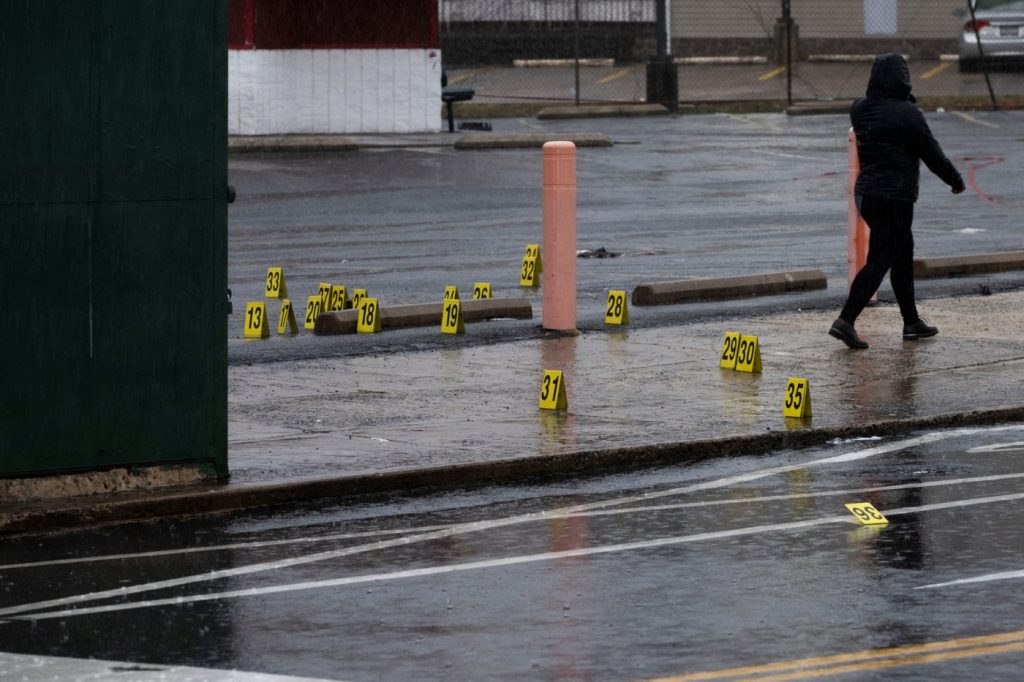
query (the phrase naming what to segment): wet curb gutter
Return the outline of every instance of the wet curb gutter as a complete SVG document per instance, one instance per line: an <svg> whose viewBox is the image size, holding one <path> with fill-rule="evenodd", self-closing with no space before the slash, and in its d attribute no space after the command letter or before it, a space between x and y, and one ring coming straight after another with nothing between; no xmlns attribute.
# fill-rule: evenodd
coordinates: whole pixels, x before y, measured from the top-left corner
<svg viewBox="0 0 1024 682"><path fill-rule="evenodd" d="M587 475L598 475L658 465L668 465L742 454L747 455L782 449L816 446L837 438L871 435L897 435L920 429L987 425L1024 420L1024 405L998 407L985 410L815 429L771 431L761 434L637 446L566 454L507 459L463 464L261 484L244 484L165 492L125 493L100 499L82 499L57 509L51 503L42 503L35 509L0 514L0 536L67 530L99 525L222 512L234 512L327 499L350 498L387 494L414 494L487 485L506 485Z"/></svg>

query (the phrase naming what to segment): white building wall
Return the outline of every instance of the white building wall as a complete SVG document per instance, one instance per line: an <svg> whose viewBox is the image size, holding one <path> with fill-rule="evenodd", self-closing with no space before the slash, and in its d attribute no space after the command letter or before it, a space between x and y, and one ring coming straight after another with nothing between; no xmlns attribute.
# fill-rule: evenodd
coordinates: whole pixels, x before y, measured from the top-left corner
<svg viewBox="0 0 1024 682"><path fill-rule="evenodd" d="M229 135L244 135L308 133L390 133L435 132L441 130L441 55L438 49L318 49L314 50L231 50L229 57Z"/></svg>

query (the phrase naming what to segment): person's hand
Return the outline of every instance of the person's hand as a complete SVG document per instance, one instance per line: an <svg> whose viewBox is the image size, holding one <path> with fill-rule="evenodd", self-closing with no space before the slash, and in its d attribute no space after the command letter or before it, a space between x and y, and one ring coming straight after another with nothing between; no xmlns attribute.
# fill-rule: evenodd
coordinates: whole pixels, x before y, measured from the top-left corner
<svg viewBox="0 0 1024 682"><path fill-rule="evenodd" d="M950 189L953 194L959 194L965 192L966 186L962 178L959 178L956 184Z"/></svg>

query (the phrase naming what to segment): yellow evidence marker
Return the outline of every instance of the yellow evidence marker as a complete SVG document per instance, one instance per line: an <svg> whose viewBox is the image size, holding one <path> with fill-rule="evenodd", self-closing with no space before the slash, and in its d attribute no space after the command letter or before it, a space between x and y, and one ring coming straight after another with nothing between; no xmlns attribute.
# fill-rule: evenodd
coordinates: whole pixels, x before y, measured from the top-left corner
<svg viewBox="0 0 1024 682"><path fill-rule="evenodd" d="M283 298L287 296L287 289L285 283L283 271L282 267L269 267L267 273L265 292L267 298Z"/></svg>
<svg viewBox="0 0 1024 682"><path fill-rule="evenodd" d="M609 290L608 300L606 314L604 321L606 324L623 325L628 324L629 320L628 309L625 290Z"/></svg>
<svg viewBox="0 0 1024 682"><path fill-rule="evenodd" d="M332 311L340 311L345 309L348 302L347 293L347 288L343 285L333 285L331 289L327 310Z"/></svg>
<svg viewBox="0 0 1024 682"><path fill-rule="evenodd" d="M329 283L320 282L318 292L321 302L320 312L331 310L330 309L329 304L332 285Z"/></svg>
<svg viewBox="0 0 1024 682"><path fill-rule="evenodd" d="M562 371L558 370L545 370L541 386L539 402L539 408L553 410L568 409L567 393L564 379Z"/></svg>
<svg viewBox="0 0 1024 682"><path fill-rule="evenodd" d="M741 335L739 341L735 367L736 371L752 373L755 372L760 373L762 369L758 337L752 336Z"/></svg>
<svg viewBox="0 0 1024 682"><path fill-rule="evenodd" d="M308 330L314 330L316 321L322 311L322 298L318 295L308 297L304 323L304 328Z"/></svg>
<svg viewBox="0 0 1024 682"><path fill-rule="evenodd" d="M378 302L377 298L362 297L360 301L358 309L357 324L357 333L377 333L381 331L381 323Z"/></svg>
<svg viewBox="0 0 1024 682"><path fill-rule="evenodd" d="M244 337L249 338L265 338L269 336L269 328L266 318L266 311L265 302L247 302L244 324Z"/></svg>
<svg viewBox="0 0 1024 682"><path fill-rule="evenodd" d="M287 330L292 334L298 334L298 328L292 304L290 299L283 299L277 328L277 334L285 334Z"/></svg>
<svg viewBox="0 0 1024 682"><path fill-rule="evenodd" d="M735 369L737 360L740 337L741 335L736 332L725 332L722 354L720 358L720 368L727 369Z"/></svg>
<svg viewBox="0 0 1024 682"><path fill-rule="evenodd" d="M461 334L465 332L464 323L461 306L461 301L457 298L444 300L441 323L441 334Z"/></svg>
<svg viewBox="0 0 1024 682"><path fill-rule="evenodd" d="M538 262L536 257L530 256L524 257L521 269L520 285L534 287L538 286L539 282L538 271Z"/></svg>
<svg viewBox="0 0 1024 682"><path fill-rule="evenodd" d="M525 253L525 257L534 257L536 260L536 271L538 275L543 272L542 260L541 257L539 244L528 244Z"/></svg>
<svg viewBox="0 0 1024 682"><path fill-rule="evenodd" d="M473 294L473 299L476 300L492 298L492 293L491 284L488 282L478 282L474 283Z"/></svg>
<svg viewBox="0 0 1024 682"><path fill-rule="evenodd" d="M787 383L786 394L783 413L785 417L794 417L799 418L812 416L809 382L806 378L789 378Z"/></svg>
<svg viewBox="0 0 1024 682"><path fill-rule="evenodd" d="M444 293L444 301L453 300L459 300L459 294L457 286L446 286Z"/></svg>
<svg viewBox="0 0 1024 682"><path fill-rule="evenodd" d="M871 503L864 502L860 503L848 503L844 505L863 525L883 525L888 524L888 521Z"/></svg>
<svg viewBox="0 0 1024 682"><path fill-rule="evenodd" d="M353 289L352 294L352 309L359 309L361 301L366 298L367 298L368 294L366 289Z"/></svg>

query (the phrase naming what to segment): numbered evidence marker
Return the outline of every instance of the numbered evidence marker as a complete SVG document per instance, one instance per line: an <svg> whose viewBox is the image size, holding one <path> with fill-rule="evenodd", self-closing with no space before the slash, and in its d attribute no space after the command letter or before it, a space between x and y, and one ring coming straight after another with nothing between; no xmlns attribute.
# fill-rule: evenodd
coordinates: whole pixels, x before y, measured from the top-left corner
<svg viewBox="0 0 1024 682"><path fill-rule="evenodd" d="M441 323L441 334L463 334L465 330L460 300L456 298L452 299L448 299L444 302Z"/></svg>
<svg viewBox="0 0 1024 682"><path fill-rule="evenodd" d="M283 298L287 296L287 290L284 278L283 269L279 267L269 267L267 273L265 292L266 297L271 298Z"/></svg>
<svg viewBox="0 0 1024 682"><path fill-rule="evenodd" d="M488 282L478 282L474 283L473 294L473 300L488 299L492 299L492 293L491 284Z"/></svg>
<svg viewBox="0 0 1024 682"><path fill-rule="evenodd" d="M360 301L358 309L357 324L357 333L377 333L381 331L381 326L380 313L377 298L362 297Z"/></svg>
<svg viewBox="0 0 1024 682"><path fill-rule="evenodd" d="M352 309L359 309L362 300L367 298L368 294L366 289L353 289L352 294Z"/></svg>
<svg viewBox="0 0 1024 682"><path fill-rule="evenodd" d="M321 312L330 310L329 303L330 305L330 297L332 286L330 283L320 282L318 290L318 295L320 298L321 303L320 310Z"/></svg>
<svg viewBox="0 0 1024 682"><path fill-rule="evenodd" d="M269 328L266 318L266 311L265 302L247 302L244 324L244 337L249 338L265 338L269 336Z"/></svg>
<svg viewBox="0 0 1024 682"><path fill-rule="evenodd" d="M542 259L541 260L540 248L538 244L528 244L525 253L525 257L534 257L536 260L536 271L538 275L543 272Z"/></svg>
<svg viewBox="0 0 1024 682"><path fill-rule="evenodd" d="M277 328L277 334L285 334L286 331L292 334L298 334L298 328L292 304L290 299L283 299Z"/></svg>
<svg viewBox="0 0 1024 682"><path fill-rule="evenodd" d="M741 335L736 332L726 332L722 349L722 354L720 358L720 368L727 369L735 369L737 360L740 337Z"/></svg>
<svg viewBox="0 0 1024 682"><path fill-rule="evenodd" d="M521 269L520 286L537 287L539 283L538 258L533 256L526 256L523 260Z"/></svg>
<svg viewBox="0 0 1024 682"><path fill-rule="evenodd" d="M735 367L736 371L745 372L762 372L762 367L759 346L758 337L752 336L741 335L739 341Z"/></svg>
<svg viewBox="0 0 1024 682"><path fill-rule="evenodd" d="M626 292L623 290L609 290L605 321L606 324L623 325L628 324L629 320L628 309L626 298Z"/></svg>
<svg viewBox="0 0 1024 682"><path fill-rule="evenodd" d="M864 525L883 525L888 524L888 521L871 503L864 502L860 503L848 503L844 506Z"/></svg>
<svg viewBox="0 0 1024 682"><path fill-rule="evenodd" d="M320 295L315 295L308 298L304 322L304 328L308 330L314 330L316 321L322 310L322 299Z"/></svg>
<svg viewBox="0 0 1024 682"><path fill-rule="evenodd" d="M457 300L460 298L457 286L446 286L444 293L444 301L453 300Z"/></svg>
<svg viewBox="0 0 1024 682"><path fill-rule="evenodd" d="M787 383L786 394L783 413L785 417L795 417L799 418L812 416L809 382L806 378L789 378Z"/></svg>
<svg viewBox="0 0 1024 682"><path fill-rule="evenodd" d="M556 370L545 370L541 385L539 404L539 408L553 410L568 409L567 392L566 393L565 383L562 371Z"/></svg>
<svg viewBox="0 0 1024 682"><path fill-rule="evenodd" d="M341 285L335 285L331 287L327 310L332 311L340 311L345 309L348 304L347 290L345 286Z"/></svg>

